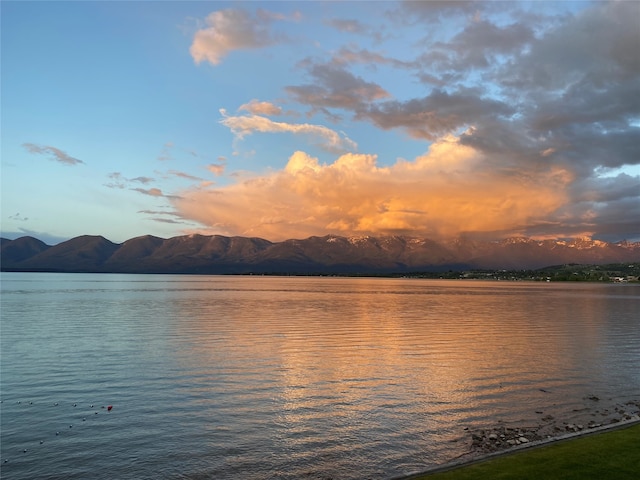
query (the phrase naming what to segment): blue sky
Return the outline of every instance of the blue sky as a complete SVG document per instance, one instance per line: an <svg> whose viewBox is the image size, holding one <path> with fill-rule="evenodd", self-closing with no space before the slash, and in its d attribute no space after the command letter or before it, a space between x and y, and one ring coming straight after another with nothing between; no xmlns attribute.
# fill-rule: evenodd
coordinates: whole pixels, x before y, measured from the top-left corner
<svg viewBox="0 0 640 480"><path fill-rule="evenodd" d="M275 240L325 234L501 237L522 235L543 238L587 236L608 240L640 239L640 6L635 2L2 2L1 228L3 237L36 236L50 244L82 234L102 235L116 243L146 233L166 238L191 233L254 236Z"/></svg>

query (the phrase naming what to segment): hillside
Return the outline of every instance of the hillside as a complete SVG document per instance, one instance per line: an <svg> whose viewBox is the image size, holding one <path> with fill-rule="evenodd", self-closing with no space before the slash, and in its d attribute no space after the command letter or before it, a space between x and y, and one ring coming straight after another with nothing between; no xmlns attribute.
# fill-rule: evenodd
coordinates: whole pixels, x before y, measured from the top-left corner
<svg viewBox="0 0 640 480"><path fill-rule="evenodd" d="M118 245L100 236L80 236L51 247L32 237L22 237L15 240L2 239L0 255L1 268L5 271L21 271L226 274L266 273L299 274L378 274L428 271L435 272L453 270L492 269L520 270L567 264L588 264L597 265L640 261L640 243L623 242L611 243L582 238L570 241L540 241L524 238L514 238L495 241L484 241L457 239L445 242L401 236L373 237L343 237L331 235L304 239L273 242L257 238L193 235L164 239L151 236L136 237Z"/></svg>

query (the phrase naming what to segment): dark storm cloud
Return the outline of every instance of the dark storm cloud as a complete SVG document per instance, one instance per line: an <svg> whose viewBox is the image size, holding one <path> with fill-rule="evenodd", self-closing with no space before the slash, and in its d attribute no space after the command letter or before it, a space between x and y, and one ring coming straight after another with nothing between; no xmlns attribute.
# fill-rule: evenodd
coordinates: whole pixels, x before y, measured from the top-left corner
<svg viewBox="0 0 640 480"><path fill-rule="evenodd" d="M574 195L574 199L579 202L597 202L601 203L615 201L625 200L637 197L640 191L640 178L631 176L626 174L619 174L614 177L594 178L588 178L578 182L573 187L575 191Z"/></svg>
<svg viewBox="0 0 640 480"><path fill-rule="evenodd" d="M403 128L414 136L429 138L466 123L474 126L461 136L461 142L485 154L487 166L505 172L535 172L553 168L562 168L574 175L567 204L546 221L525 229L527 234L542 234L591 232L596 237L611 239L623 232L632 238L640 237L640 181L638 177L623 174L605 178L598 176L605 171L640 163L640 2L603 2L574 15L545 16L513 11L515 22L500 26L485 20L470 22L447 42L434 42L420 58L425 68L420 77L428 84L439 85L451 93L453 85L477 83L483 85L485 97L452 99L441 93L401 103L387 102L369 108L369 118L382 128ZM405 8L424 17L472 13L473 5L461 2L451 5L410 2ZM447 108L460 106L459 116ZM447 100L435 102L434 95Z"/></svg>
<svg viewBox="0 0 640 480"><path fill-rule="evenodd" d="M577 171L588 175L598 166L615 167L640 163L640 130L637 125L640 118L640 57L637 53L640 46L640 4L636 2L620 2L599 5L575 17L564 26L551 31L538 41L532 43L530 53L502 68L497 76L501 78L508 96L521 99L520 110L532 136L551 144L576 166Z"/></svg>
<svg viewBox="0 0 640 480"><path fill-rule="evenodd" d="M640 30L637 25L640 20L640 2L611 2L601 4L576 15L557 28L550 30L533 44L529 53L499 72L504 85L527 91L555 93L559 90L563 91L572 84L578 81L600 87L637 77L640 66L640 57L637 51L640 40Z"/></svg>
<svg viewBox="0 0 640 480"><path fill-rule="evenodd" d="M431 46L420 59L426 68L435 69L442 73L446 72L453 73L458 72L463 76L471 69L486 69L496 65L496 56L512 56L519 53L534 40L534 32L529 26L519 23L514 23L504 26L500 26L485 20L470 23L449 42L438 42Z"/></svg>
<svg viewBox="0 0 640 480"><path fill-rule="evenodd" d="M421 138L432 140L463 127L479 123L484 120L514 114L513 109L504 103L497 100L482 97L478 91L466 90L450 94L443 90L434 90L431 94L423 98L410 100L405 102L389 101L376 105L371 106L368 110L359 112L357 117L361 119L367 118L381 128L388 129L402 127L414 138Z"/></svg>
<svg viewBox="0 0 640 480"><path fill-rule="evenodd" d="M604 240L613 241L619 241L622 233L625 239L636 239L640 238L640 222L637 221L640 216L640 202L637 195L634 197L628 197L620 200L604 203L596 207L594 222L597 226L595 230L598 237Z"/></svg>

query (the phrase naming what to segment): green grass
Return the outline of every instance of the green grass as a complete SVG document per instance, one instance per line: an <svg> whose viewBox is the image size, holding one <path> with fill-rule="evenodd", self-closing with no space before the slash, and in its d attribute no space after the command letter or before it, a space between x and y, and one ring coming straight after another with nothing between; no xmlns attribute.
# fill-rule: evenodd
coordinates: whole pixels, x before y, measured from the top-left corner
<svg viewBox="0 0 640 480"><path fill-rule="evenodd" d="M520 452L443 472L423 475L415 478L416 480L513 479L523 480L556 479L568 480L603 479L640 479L640 425L636 425L609 432L605 432L557 443Z"/></svg>

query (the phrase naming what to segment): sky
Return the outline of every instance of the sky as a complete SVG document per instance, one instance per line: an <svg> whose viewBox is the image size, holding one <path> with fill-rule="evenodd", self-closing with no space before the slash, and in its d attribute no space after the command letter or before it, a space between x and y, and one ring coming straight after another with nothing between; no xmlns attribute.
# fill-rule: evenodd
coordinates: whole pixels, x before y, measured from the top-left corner
<svg viewBox="0 0 640 480"><path fill-rule="evenodd" d="M493 239L524 236L538 239L588 237L609 241L640 241L640 1L587 2L339 1L252 2L126 1L57 2L1 1L1 235L9 239L31 234L51 245L84 234L101 235L116 243L147 234L166 238L193 233L264 238L273 241L331 234L346 236L399 235L437 239L462 236Z"/></svg>

